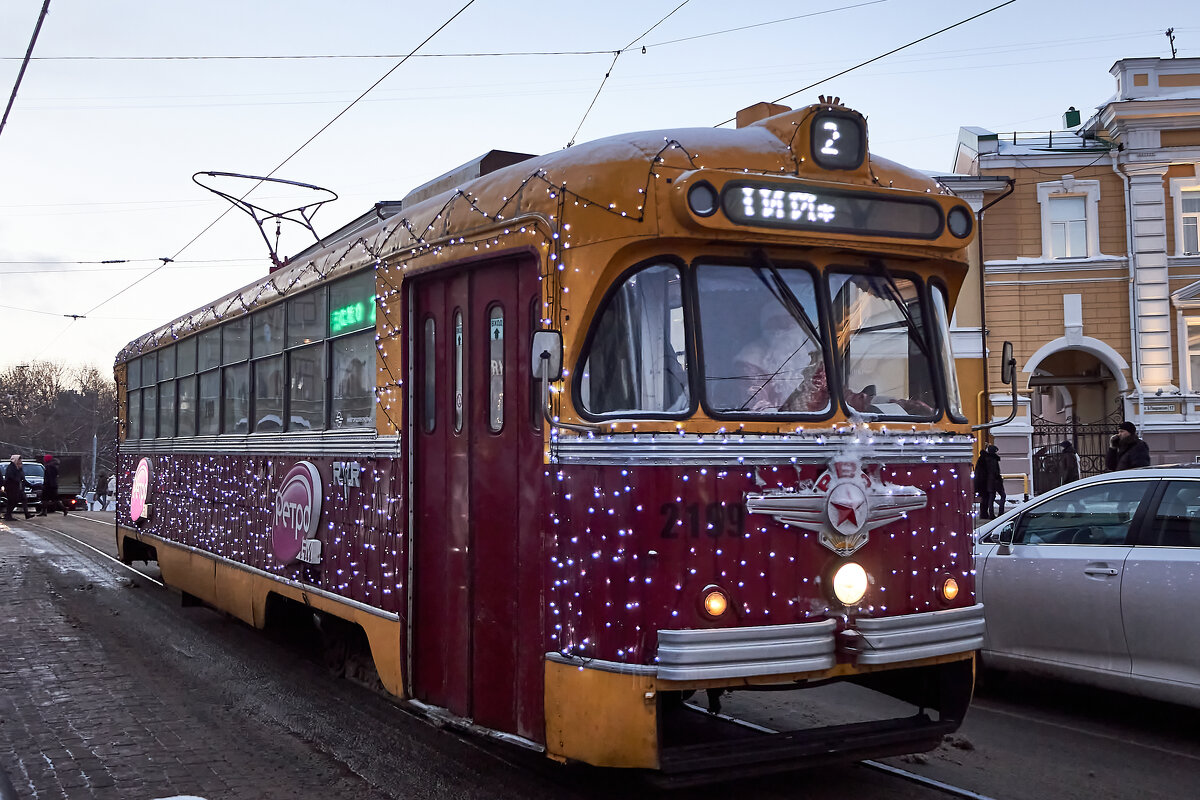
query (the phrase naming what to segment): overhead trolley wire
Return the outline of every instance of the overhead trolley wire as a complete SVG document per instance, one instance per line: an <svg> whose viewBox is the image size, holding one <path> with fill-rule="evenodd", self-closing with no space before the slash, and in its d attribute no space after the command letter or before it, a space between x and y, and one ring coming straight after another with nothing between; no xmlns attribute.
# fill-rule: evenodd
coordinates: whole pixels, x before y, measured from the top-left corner
<svg viewBox="0 0 1200 800"><path fill-rule="evenodd" d="M778 98L771 102L778 103L810 89L896 53L979 18L1012 4L1018 0L1006 0L1006 1L984 11L938 30L843 70ZM736 116L719 123L713 127L720 127L736 120Z"/></svg>
<svg viewBox="0 0 1200 800"><path fill-rule="evenodd" d="M618 59L625 51L629 49L682 8L690 0L684 0L682 2L648 29L625 46L614 53L613 59L588 107L585 111L574 133L571 137L566 146L571 147L574 143L583 125L594 106Z"/></svg>
<svg viewBox="0 0 1200 800"><path fill-rule="evenodd" d="M464 5L424 39L396 64L338 113L262 178L265 179L273 176L303 150L412 57L418 50L422 48L470 7L476 0L469 0ZM177 258L217 224L236 207L231 205L176 252L174 256L161 258L162 265L135 280L111 296L97 304L87 311L85 315L89 315L160 271ZM240 199L244 199L264 182L259 179Z"/></svg>

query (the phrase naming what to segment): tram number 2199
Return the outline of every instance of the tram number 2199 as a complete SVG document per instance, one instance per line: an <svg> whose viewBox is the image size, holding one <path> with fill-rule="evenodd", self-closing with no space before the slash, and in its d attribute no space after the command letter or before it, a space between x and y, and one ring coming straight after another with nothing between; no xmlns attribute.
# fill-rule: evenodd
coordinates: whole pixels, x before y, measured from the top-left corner
<svg viewBox="0 0 1200 800"><path fill-rule="evenodd" d="M663 503L660 510L664 518L660 536L665 539L673 539L685 535L695 539L704 536L719 538L723 536L740 537L744 536L746 510L744 506L719 503L711 503L704 505L697 503Z"/></svg>

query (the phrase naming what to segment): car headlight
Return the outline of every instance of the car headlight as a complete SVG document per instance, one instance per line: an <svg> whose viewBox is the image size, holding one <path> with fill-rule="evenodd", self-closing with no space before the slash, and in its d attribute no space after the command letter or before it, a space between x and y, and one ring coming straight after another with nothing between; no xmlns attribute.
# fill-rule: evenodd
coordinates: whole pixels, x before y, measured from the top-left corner
<svg viewBox="0 0 1200 800"><path fill-rule="evenodd" d="M855 605L861 601L865 595L868 587L869 581L866 571L861 565L855 562L847 562L839 567L834 574L832 583L833 593L836 599L844 605L849 606Z"/></svg>

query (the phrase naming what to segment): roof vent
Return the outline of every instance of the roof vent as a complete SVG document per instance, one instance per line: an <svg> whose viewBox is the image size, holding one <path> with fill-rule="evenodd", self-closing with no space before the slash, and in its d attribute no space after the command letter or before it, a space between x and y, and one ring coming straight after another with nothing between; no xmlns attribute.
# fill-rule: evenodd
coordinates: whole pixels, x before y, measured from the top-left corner
<svg viewBox="0 0 1200 800"><path fill-rule="evenodd" d="M1081 123L1081 114L1076 108L1072 106L1063 114L1063 121L1064 129L1070 130L1078 127Z"/></svg>
<svg viewBox="0 0 1200 800"><path fill-rule="evenodd" d="M792 110L789 106L766 102L760 102L736 112L736 128L746 127L767 118Z"/></svg>

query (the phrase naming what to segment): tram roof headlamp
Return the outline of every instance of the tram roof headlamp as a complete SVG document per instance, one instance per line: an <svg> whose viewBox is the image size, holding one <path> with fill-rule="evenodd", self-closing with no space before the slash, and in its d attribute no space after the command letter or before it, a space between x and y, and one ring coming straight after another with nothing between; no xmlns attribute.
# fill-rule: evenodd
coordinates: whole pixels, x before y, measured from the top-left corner
<svg viewBox="0 0 1200 800"><path fill-rule="evenodd" d="M844 605L851 606L858 604L865 596L869 583L867 573L861 565L855 562L847 562L839 567L834 574L832 585L835 598Z"/></svg>
<svg viewBox="0 0 1200 800"><path fill-rule="evenodd" d="M698 216L703 217L710 216L716 212L719 206L719 200L716 190L706 182L700 182L688 188L687 197L689 209Z"/></svg>
<svg viewBox="0 0 1200 800"><path fill-rule="evenodd" d="M965 238L970 235L973 227L973 217L966 209L960 206L956 206L951 208L947 215L947 227L952 235L958 238Z"/></svg>
<svg viewBox="0 0 1200 800"><path fill-rule="evenodd" d="M702 597L701 604L704 612L710 617L715 619L721 617L728 609L728 598L724 591L718 586L709 584L702 591Z"/></svg>

